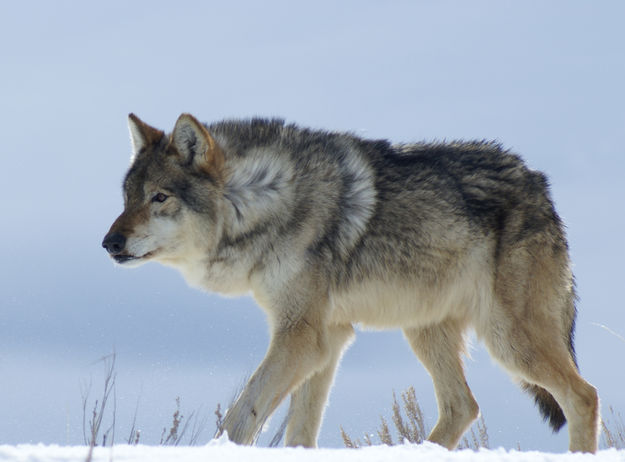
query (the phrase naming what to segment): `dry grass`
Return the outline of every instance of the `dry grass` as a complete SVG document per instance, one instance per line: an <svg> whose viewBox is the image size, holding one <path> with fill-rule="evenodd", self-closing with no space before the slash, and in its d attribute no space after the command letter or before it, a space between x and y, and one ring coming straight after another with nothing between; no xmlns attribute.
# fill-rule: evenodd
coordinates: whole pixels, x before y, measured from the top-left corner
<svg viewBox="0 0 625 462"><path fill-rule="evenodd" d="M490 448L489 438L485 421L483 415L480 415L480 417L472 426L467 434L463 438L458 445L458 449L468 449L479 450L479 448ZM520 447L517 442L517 448L520 452Z"/></svg>
<svg viewBox="0 0 625 462"><path fill-rule="evenodd" d="M112 446L115 442L116 416L116 376L115 367L116 355L114 353L101 359L104 369L103 387L99 398L90 404L91 383L82 387L83 439L89 450L87 462L91 461L93 448L97 446ZM408 442L418 444L425 441L429 432L424 415L416 397L414 387L410 387L400 394L400 400L393 391L392 417L392 429L384 417L380 416L380 425L375 433L380 444L393 445ZM191 412L187 418L181 413L180 404L181 400L178 396L171 423L163 428L160 439L160 445L198 444L200 437L207 427L208 417L200 417L201 412ZM625 426L621 414L609 406L609 416L602 419L601 426L602 430L601 447L606 448L625 449ZM465 434L457 449L471 449L490 448L488 432L483 416ZM364 434L362 439L352 439L341 426L341 435L346 448L356 448L373 445L375 436L372 432ZM137 403L129 435L125 442L129 444L139 444L143 436L141 431L137 426L138 403ZM269 445L274 447L279 444L283 436L289 416L287 415L275 436ZM222 428L224 415L218 403L215 412L215 425L218 430ZM522 450L517 443L517 450Z"/></svg>
<svg viewBox="0 0 625 462"><path fill-rule="evenodd" d="M105 357L100 360L104 365L104 384L102 394L100 400L96 399L90 412L87 412L89 396L91 392L91 383L82 387L83 424L83 438L86 445L93 446L97 445L97 440L102 430L102 426L111 393L115 399L115 382L116 378L115 369L115 353ZM115 405L113 406L112 423L102 435L102 446L106 445L107 438L112 434L111 440L114 440ZM87 422L87 414L91 415Z"/></svg>
<svg viewBox="0 0 625 462"><path fill-rule="evenodd" d="M93 448L97 446L111 446L115 443L116 413L117 402L116 397L116 376L115 367L116 355L114 353L99 360L104 364L103 388L99 399L96 399L90 406L91 383L83 386L82 395L83 423L83 438L86 445L90 448L87 462L91 461ZM191 412L188 417L183 415L180 408L181 399L177 397L175 401L176 405L171 423L163 428L160 439L160 445L178 445L183 443L187 445L196 445L201 435L207 427L208 417L201 417L201 412ZM143 435L141 431L137 426L138 402L135 410L130 432L125 442L129 444L139 444ZM219 404L216 412L218 429L222 418Z"/></svg>
<svg viewBox="0 0 625 462"><path fill-rule="evenodd" d="M89 446L89 451L85 462L91 462L93 454L93 450L102 431L102 426L107 409L109 398L113 393L114 403L112 413L111 424L102 434L102 446L106 445L108 438L110 446L114 444L115 427L116 407L115 380L116 380L115 365L116 357L114 353L101 359L104 365L104 384L101 398L95 401L91 411L91 416L87 424L87 416L88 402L91 389L91 383L83 387L82 394L83 422L83 437L85 444Z"/></svg>
<svg viewBox="0 0 625 462"><path fill-rule="evenodd" d="M400 394L402 405L393 391L392 418L395 437L385 418L380 416L381 423L376 433L381 444L389 445L402 444L406 442L418 444L425 441L429 432L424 415L416 397L414 387L410 387ZM489 442L487 428L482 416L471 429L469 434L461 442L458 449L472 449L476 450L482 447L489 448ZM372 439L373 435L368 433L363 436L363 440L351 438L341 426L341 435L345 446L349 448L358 448L364 445L370 446L374 444Z"/></svg>
<svg viewBox="0 0 625 462"><path fill-rule="evenodd" d="M608 448L625 449L625 426L620 413L614 411L611 405L609 407L610 416L607 420L602 418L601 426L603 431L602 438L602 446Z"/></svg>
<svg viewBox="0 0 625 462"><path fill-rule="evenodd" d="M403 412L395 393L393 391L392 420L395 434L394 438L386 419L382 416L380 426L376 432L380 443L387 445L401 444L405 442L420 443L426 439L429 430L426 426L426 421L417 400L414 388L412 387L401 393L401 402L403 406ZM615 411L612 406L609 406L609 415L601 420L602 435L601 440L601 448L608 448L625 449L625 424L620 413ZM490 448L488 430L484 419L481 415L460 442L457 449L469 449ZM346 432L343 427L340 427L341 435L346 448L358 448L365 445L370 446L374 444L372 440L373 434L366 433L362 439L353 439ZM521 446L517 443L516 450L521 451Z"/></svg>

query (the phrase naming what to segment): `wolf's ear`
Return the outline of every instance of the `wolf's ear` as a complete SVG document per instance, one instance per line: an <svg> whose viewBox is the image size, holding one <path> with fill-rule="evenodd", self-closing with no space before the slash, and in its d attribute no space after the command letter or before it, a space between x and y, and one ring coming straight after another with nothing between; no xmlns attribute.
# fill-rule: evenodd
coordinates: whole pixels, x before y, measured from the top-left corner
<svg viewBox="0 0 625 462"><path fill-rule="evenodd" d="M182 114L177 121L171 136L173 144L181 157L182 162L186 164L191 164L215 178L220 176L224 161L223 154L221 149L205 127L190 114Z"/></svg>
<svg viewBox="0 0 625 462"><path fill-rule="evenodd" d="M132 112L128 117L128 122L132 146L134 155L138 154L142 149L149 145L157 142L164 136L164 132L148 125L142 121L135 115Z"/></svg>

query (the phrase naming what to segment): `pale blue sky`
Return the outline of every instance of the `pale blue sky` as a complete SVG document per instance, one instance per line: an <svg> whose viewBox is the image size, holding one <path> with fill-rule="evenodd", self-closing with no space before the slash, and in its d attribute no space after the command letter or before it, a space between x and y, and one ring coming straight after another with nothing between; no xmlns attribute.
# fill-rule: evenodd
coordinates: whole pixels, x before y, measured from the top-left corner
<svg viewBox="0 0 625 462"><path fill-rule="evenodd" d="M619 294L625 272L624 215L625 48L624 1L492 1L138 2L25 1L0 3L0 126L2 130L0 288L0 443L36 442L81 443L80 383L91 378L98 387L101 366L92 362L116 349L118 360L118 438L123 438L137 400L145 442L157 442L179 395L187 412L202 407L210 417L216 402L226 403L236 387L263 356L268 336L263 316L250 299L225 299L188 288L176 272L152 264L130 271L114 267L99 245L104 234L122 207L120 184L131 153L125 118L130 111L158 127L169 131L180 112L191 112L204 121L256 115L280 116L299 124L403 141L429 139L494 138L523 155L531 167L545 171L551 179L556 207L567 224L580 297L576 345L583 375L598 387L603 402L625 412L623 342L596 323L625 336L625 303ZM340 446L339 424L355 436L377 427L380 414L390 415L391 392L413 385L431 423L437 414L430 378L397 333L360 333L341 366L320 440L324 446ZM562 451L567 447L566 430L554 438L533 406L477 344L467 365L468 379L486 419L493 445Z"/></svg>

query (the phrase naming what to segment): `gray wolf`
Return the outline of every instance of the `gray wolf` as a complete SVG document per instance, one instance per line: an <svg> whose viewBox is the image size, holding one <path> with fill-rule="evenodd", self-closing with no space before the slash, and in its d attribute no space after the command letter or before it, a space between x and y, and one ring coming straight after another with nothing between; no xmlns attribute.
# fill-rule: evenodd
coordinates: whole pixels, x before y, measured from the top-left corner
<svg viewBox="0 0 625 462"><path fill-rule="evenodd" d="M124 210L104 237L103 246L119 265L132 266L153 260L178 269L192 286L224 294L251 294L266 312L272 336L266 356L223 419L223 429L234 443L253 444L267 417L290 394L285 444L315 447L326 402L341 355L354 336L353 324L377 328L401 328L412 349L432 376L440 416L428 439L451 450L478 415L478 405L466 383L462 360L467 329L473 329L492 355L535 399L544 417L556 431L568 420L571 451L595 452L597 447L599 417L597 392L578 373L572 341L576 311L573 278L563 226L550 198L546 176L527 168L519 157L493 142L393 144L383 140L366 140L353 135L305 129L276 120L225 121L205 126L189 114L181 115L169 135L129 115L133 156L123 184Z"/></svg>

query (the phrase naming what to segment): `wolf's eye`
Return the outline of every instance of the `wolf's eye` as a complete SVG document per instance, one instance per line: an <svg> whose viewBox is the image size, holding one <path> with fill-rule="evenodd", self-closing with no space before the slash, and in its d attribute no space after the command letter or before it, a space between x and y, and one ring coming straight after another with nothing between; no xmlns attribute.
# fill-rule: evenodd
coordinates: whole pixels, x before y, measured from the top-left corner
<svg viewBox="0 0 625 462"><path fill-rule="evenodd" d="M167 195L161 192L158 193L152 197L151 201L153 202L157 202L162 203L169 197Z"/></svg>

